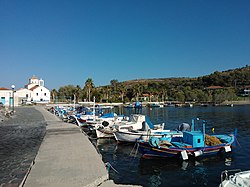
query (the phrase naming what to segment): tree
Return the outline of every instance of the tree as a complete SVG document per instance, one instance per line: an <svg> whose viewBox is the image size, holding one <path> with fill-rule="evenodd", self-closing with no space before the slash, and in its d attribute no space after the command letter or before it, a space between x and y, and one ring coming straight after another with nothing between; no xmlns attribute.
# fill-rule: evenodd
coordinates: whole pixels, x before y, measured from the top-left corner
<svg viewBox="0 0 250 187"><path fill-rule="evenodd" d="M212 101L217 102L221 102L226 99L229 100L236 99L236 95L246 87L244 86L250 85L250 66L245 66L247 67L221 72L215 71L214 73L202 77L194 78L173 78L153 79L133 80L120 83L115 79L111 80L109 85L94 88L93 80L89 77L86 82L83 90L81 90L79 86L75 87L67 86L62 87L56 92L55 88L51 93L52 101L57 97L67 99L76 95L77 99L86 98L89 102L92 96L94 96L101 101L109 101L113 102L120 101L124 102L126 101L130 101L139 97L144 93L150 94L150 101L156 101L158 97L164 100L164 99L185 101L210 102ZM213 92L204 88L211 86L222 86L224 90Z"/></svg>
<svg viewBox="0 0 250 187"><path fill-rule="evenodd" d="M79 101L79 100L81 93L81 88L78 84L75 89L75 97L77 104Z"/></svg>
<svg viewBox="0 0 250 187"><path fill-rule="evenodd" d="M62 101L66 101L72 99L74 96L75 90L75 86L71 85L67 85L67 86L60 87L58 91L59 93L59 97L60 97Z"/></svg>
<svg viewBox="0 0 250 187"><path fill-rule="evenodd" d="M185 96L183 91L179 91L175 93L175 97L177 101L184 102L185 100Z"/></svg>
<svg viewBox="0 0 250 187"><path fill-rule="evenodd" d="M141 95L143 91L143 85L142 85L138 83L136 84L132 87L133 93L134 98L135 96L136 101L138 101L140 96L141 96Z"/></svg>
<svg viewBox="0 0 250 187"><path fill-rule="evenodd" d="M53 89L51 92L52 100L53 103L55 103L55 99L57 98L58 94L56 90L57 89Z"/></svg>
<svg viewBox="0 0 250 187"><path fill-rule="evenodd" d="M110 81L111 87L112 87L114 92L118 91L117 90L118 80L114 79Z"/></svg>
<svg viewBox="0 0 250 187"><path fill-rule="evenodd" d="M120 93L121 97L122 103L124 103L124 96L127 90L127 89L124 84L120 83L117 88L119 93Z"/></svg>
<svg viewBox="0 0 250 187"><path fill-rule="evenodd" d="M91 91L94 87L94 84L92 79L90 78L88 78L85 83L84 89L87 91L87 96L89 103L91 100Z"/></svg>

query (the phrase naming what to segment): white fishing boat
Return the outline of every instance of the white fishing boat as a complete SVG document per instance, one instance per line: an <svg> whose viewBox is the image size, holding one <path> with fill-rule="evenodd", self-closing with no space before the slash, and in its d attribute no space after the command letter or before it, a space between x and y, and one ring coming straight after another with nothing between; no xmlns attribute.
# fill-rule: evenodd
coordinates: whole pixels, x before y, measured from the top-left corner
<svg viewBox="0 0 250 187"><path fill-rule="evenodd" d="M106 127L102 125L95 129L97 138L113 138L114 136L114 128L113 130L112 125L110 125L106 126Z"/></svg>
<svg viewBox="0 0 250 187"><path fill-rule="evenodd" d="M114 133L114 124L118 124L125 120L123 115L118 115L115 113L109 113L111 114L107 114L99 118L98 119L99 122L95 124L94 128L96 133L97 138L113 138L114 136L113 131Z"/></svg>
<svg viewBox="0 0 250 187"><path fill-rule="evenodd" d="M123 124L115 125L116 132L115 130L114 134L115 138L118 142L135 142L139 139L146 141L152 136L156 137L169 136L182 136L183 134L182 132L178 131L164 130L164 122L163 124L153 125L147 116L143 115L137 115L137 121L135 124L131 123L129 124L128 122L122 125Z"/></svg>
<svg viewBox="0 0 250 187"><path fill-rule="evenodd" d="M221 173L221 182L219 186L220 187L250 187L250 170L245 171L235 170L226 170Z"/></svg>
<svg viewBox="0 0 250 187"><path fill-rule="evenodd" d="M107 121L100 123L97 125L96 126L96 132L97 138L107 138L114 137L114 132L116 132L118 128L122 129L126 129L137 130L142 128L142 124L145 118L145 116L144 115L136 114L131 114L129 117L117 118L116 117L114 121L109 121L107 124Z"/></svg>
<svg viewBox="0 0 250 187"><path fill-rule="evenodd" d="M104 106L96 105L95 102L95 96L94 98L93 107L87 108L88 107L83 107L78 114L72 115L71 118L73 118L76 120L76 124L81 127L89 127L92 129L96 129L96 126L101 126L102 123L106 121L109 125L109 123L113 124L115 122L119 121L123 119L123 115L117 115L117 114L113 112L109 112L107 113L103 111L105 110L109 110L113 108L112 106Z"/></svg>
<svg viewBox="0 0 250 187"><path fill-rule="evenodd" d="M104 114L100 116L96 116L90 115L87 116L79 114L73 115L72 116L76 121L78 126L92 126L93 128L101 126L107 126L105 125L101 125L104 123L109 125L113 125L116 122L118 122L122 120L124 116L122 115L117 115L116 113L110 112L111 113Z"/></svg>

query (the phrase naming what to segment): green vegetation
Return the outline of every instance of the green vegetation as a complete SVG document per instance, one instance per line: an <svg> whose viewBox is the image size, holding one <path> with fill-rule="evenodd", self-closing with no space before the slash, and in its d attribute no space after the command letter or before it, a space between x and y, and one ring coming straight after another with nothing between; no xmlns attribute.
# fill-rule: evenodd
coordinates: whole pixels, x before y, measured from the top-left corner
<svg viewBox="0 0 250 187"><path fill-rule="evenodd" d="M69 85L61 87L57 90L53 89L51 93L52 101L55 102L73 102L74 98L77 101L91 101L94 95L97 102L128 102L140 100L141 101L167 101L190 102L207 102L220 103L227 100L230 101L240 99L240 95L245 86L250 85L250 67L247 65L246 67L220 72L217 71L209 75L196 78L169 78L149 79L129 80L131 81L120 82L115 79L110 81L110 85L95 87L94 82L91 78L88 78L82 88L78 84L77 86Z"/></svg>

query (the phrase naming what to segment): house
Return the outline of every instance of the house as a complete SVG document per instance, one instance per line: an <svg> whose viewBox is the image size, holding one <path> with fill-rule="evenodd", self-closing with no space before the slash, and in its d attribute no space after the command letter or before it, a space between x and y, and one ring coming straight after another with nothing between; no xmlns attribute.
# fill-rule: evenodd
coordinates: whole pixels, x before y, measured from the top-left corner
<svg viewBox="0 0 250 187"><path fill-rule="evenodd" d="M1 87L0 90L0 96L1 100L0 101L1 105L10 107L13 106L13 95L14 93L12 89L8 89L8 88ZM15 104L16 106L16 101Z"/></svg>
<svg viewBox="0 0 250 187"><path fill-rule="evenodd" d="M150 94L146 93L143 93L141 97L138 97L138 101L142 101L142 102L146 101L150 101Z"/></svg>
<svg viewBox="0 0 250 187"><path fill-rule="evenodd" d="M29 82L26 86L25 84L25 88L22 88L16 91L16 95L18 95L19 99L19 103L24 103L28 102L35 103L49 103L50 101L50 91L44 85L44 80L40 79L39 80L36 76L32 76L29 80Z"/></svg>
<svg viewBox="0 0 250 187"><path fill-rule="evenodd" d="M0 101L4 106L11 107L13 104L13 95L14 97L14 105L16 106L21 104L34 103L49 103L50 101L50 91L44 85L44 80L40 79L39 80L36 76L32 76L29 80L29 83L24 87L14 91L14 90L6 88L0 88L0 95L1 101Z"/></svg>
<svg viewBox="0 0 250 187"><path fill-rule="evenodd" d="M250 86L245 86L244 91L244 96L249 96L250 94Z"/></svg>
<svg viewBox="0 0 250 187"><path fill-rule="evenodd" d="M224 88L221 86L210 86L205 89L210 90L219 90Z"/></svg>

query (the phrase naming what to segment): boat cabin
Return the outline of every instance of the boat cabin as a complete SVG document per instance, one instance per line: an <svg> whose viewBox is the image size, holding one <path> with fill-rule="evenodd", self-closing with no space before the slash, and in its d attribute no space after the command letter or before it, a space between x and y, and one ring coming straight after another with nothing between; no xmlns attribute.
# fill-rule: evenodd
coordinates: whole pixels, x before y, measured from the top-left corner
<svg viewBox="0 0 250 187"><path fill-rule="evenodd" d="M203 147L205 146L204 135L201 131L194 131L190 132L188 131L184 131L183 134L183 142L187 144L189 144L194 148L199 147Z"/></svg>

